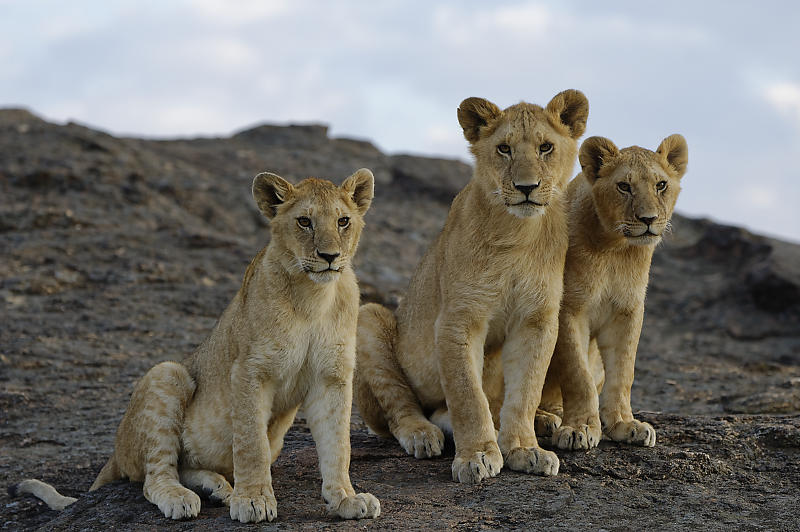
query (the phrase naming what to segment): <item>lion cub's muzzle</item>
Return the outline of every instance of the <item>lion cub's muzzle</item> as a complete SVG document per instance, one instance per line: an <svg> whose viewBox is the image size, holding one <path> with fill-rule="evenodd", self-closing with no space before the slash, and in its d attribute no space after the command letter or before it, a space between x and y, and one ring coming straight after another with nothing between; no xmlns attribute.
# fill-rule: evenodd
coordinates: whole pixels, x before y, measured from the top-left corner
<svg viewBox="0 0 800 532"><path fill-rule="evenodd" d="M513 190L509 190L506 196L506 205L510 213L519 217L529 217L541 214L549 203L550 198L546 187L542 187L540 179L527 184L519 184L512 181Z"/></svg>
<svg viewBox="0 0 800 532"><path fill-rule="evenodd" d="M328 253L320 252L318 249L315 253L316 257L311 257L303 261L303 269L313 281L322 283L331 281L338 277L342 270L347 265L347 260L339 252Z"/></svg>
<svg viewBox="0 0 800 532"><path fill-rule="evenodd" d="M644 245L657 244L661 239L663 234L669 225L669 222L658 219L655 217L639 217L638 221L631 223L623 224L623 234L628 238L630 242L636 245Z"/></svg>

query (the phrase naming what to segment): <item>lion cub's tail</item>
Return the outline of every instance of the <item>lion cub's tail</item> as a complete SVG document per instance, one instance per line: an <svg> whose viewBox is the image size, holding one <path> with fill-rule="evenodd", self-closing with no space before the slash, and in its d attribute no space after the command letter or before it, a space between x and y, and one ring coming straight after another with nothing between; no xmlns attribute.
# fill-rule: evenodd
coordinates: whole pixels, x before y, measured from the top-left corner
<svg viewBox="0 0 800 532"><path fill-rule="evenodd" d="M11 497L15 497L28 494L36 497L43 501L50 509L57 510L62 510L78 500L73 497L63 496L51 485L36 479L27 479L8 487L8 492ZM112 481L122 478L114 455L112 455L100 472L89 490L92 491Z"/></svg>
<svg viewBox="0 0 800 532"><path fill-rule="evenodd" d="M78 499L71 497L63 496L51 485L36 479L27 479L8 487L8 493L13 498L21 495L28 494L35 496L44 502L50 509L57 510L62 510L76 501Z"/></svg>

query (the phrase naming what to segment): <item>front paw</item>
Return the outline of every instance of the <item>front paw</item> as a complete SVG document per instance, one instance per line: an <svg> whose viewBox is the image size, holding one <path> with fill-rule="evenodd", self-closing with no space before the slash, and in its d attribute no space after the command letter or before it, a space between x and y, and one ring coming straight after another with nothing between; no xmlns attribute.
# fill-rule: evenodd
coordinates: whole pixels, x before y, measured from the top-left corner
<svg viewBox="0 0 800 532"><path fill-rule="evenodd" d="M194 492L182 487L178 489L165 490L153 501L164 514L167 517L175 520L196 517L199 513L201 505L200 499Z"/></svg>
<svg viewBox="0 0 800 532"><path fill-rule="evenodd" d="M452 464L452 476L454 481L472 484L478 483L485 478L496 476L500 471L503 465L503 458L496 443L492 443L482 450L457 454Z"/></svg>
<svg viewBox="0 0 800 532"><path fill-rule="evenodd" d="M552 444L560 449L571 450L588 450L597 446L602 436L602 432L598 424L584 424L574 427L567 425L563 425L554 431L552 437Z"/></svg>
<svg viewBox="0 0 800 532"><path fill-rule="evenodd" d="M560 416L541 409L537 409L534 426L536 435L544 437L551 437L555 430L561 426L562 420Z"/></svg>
<svg viewBox="0 0 800 532"><path fill-rule="evenodd" d="M265 520L272 521L277 517L277 504L273 494L267 493L267 489L257 490L238 490L235 488L229 500L231 519L239 521L243 523L254 522L260 522Z"/></svg>
<svg viewBox="0 0 800 532"><path fill-rule="evenodd" d="M394 434L398 441L406 452L416 458L429 458L441 455L444 448L444 435L441 429L435 425L426 420L423 422L398 427Z"/></svg>
<svg viewBox="0 0 800 532"><path fill-rule="evenodd" d="M559 460L555 453L539 448L529 447L531 448L518 447L513 449L504 457L505 466L513 470L528 473L538 474L546 476L552 476L557 475L559 468Z"/></svg>
<svg viewBox="0 0 800 532"><path fill-rule="evenodd" d="M653 447L656 442L656 431L649 423L639 421L634 419L626 422L622 421L618 422L605 431L606 435L614 441L643 446L648 447Z"/></svg>
<svg viewBox="0 0 800 532"><path fill-rule="evenodd" d="M380 514L380 502L376 497L369 493L361 493L344 498L340 503L336 509L331 512L342 518L347 519L377 518Z"/></svg>

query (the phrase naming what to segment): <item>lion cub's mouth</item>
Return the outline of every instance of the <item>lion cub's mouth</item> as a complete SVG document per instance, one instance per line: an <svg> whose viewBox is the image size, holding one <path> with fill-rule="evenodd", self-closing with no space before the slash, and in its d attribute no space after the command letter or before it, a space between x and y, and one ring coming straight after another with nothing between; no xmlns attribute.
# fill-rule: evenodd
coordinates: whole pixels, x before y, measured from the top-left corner
<svg viewBox="0 0 800 532"><path fill-rule="evenodd" d="M341 271L340 269L329 268L322 270L317 271L313 270L307 270L307 274L310 279L316 283L324 284L332 281L338 278Z"/></svg>
<svg viewBox="0 0 800 532"><path fill-rule="evenodd" d="M328 267L328 268L320 270L314 270L310 268L306 269L306 273L313 274L320 274L329 272L340 273L340 268L338 268Z"/></svg>
<svg viewBox="0 0 800 532"><path fill-rule="evenodd" d="M539 207L543 207L548 205L548 203L541 203L528 199L519 202L512 205L518 206L516 205L531 205Z"/></svg>
<svg viewBox="0 0 800 532"><path fill-rule="evenodd" d="M661 239L662 235L653 232L648 229L642 233L637 235L630 234L626 235L630 243L636 245L646 245L658 243Z"/></svg>
<svg viewBox="0 0 800 532"><path fill-rule="evenodd" d="M525 200L515 203L507 204L507 211L514 216L520 218L530 218L542 215L545 211L545 207L549 204L545 203L541 203L531 200Z"/></svg>

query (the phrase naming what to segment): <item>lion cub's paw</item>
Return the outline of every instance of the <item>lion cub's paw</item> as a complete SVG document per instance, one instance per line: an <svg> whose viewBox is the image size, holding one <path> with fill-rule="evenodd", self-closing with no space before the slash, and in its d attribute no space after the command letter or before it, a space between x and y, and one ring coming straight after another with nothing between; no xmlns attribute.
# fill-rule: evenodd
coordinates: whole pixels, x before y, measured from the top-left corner
<svg viewBox="0 0 800 532"><path fill-rule="evenodd" d="M176 520L195 517L199 514L201 503L199 496L190 490L185 488L178 489L176 488L166 493L162 493L159 497L157 501L154 501L166 517Z"/></svg>
<svg viewBox="0 0 800 532"><path fill-rule="evenodd" d="M237 490L234 487L234 491L229 500L230 512L231 519L246 523L250 522L273 521L277 516L277 504L274 496L266 494L258 494L251 496L247 494L237 494Z"/></svg>
<svg viewBox="0 0 800 532"><path fill-rule="evenodd" d="M210 490L204 490L203 494L210 500L215 503L230 506L230 499L233 493L233 489L228 482L224 480Z"/></svg>
<svg viewBox="0 0 800 532"><path fill-rule="evenodd" d="M537 436L550 437L561 425L562 421L561 417L557 415L544 410L538 409L535 416L535 431Z"/></svg>
<svg viewBox="0 0 800 532"><path fill-rule="evenodd" d="M208 475L206 481L193 489L201 496L216 504L230 506L230 498L233 492L233 489L229 482L221 475L207 471ZM182 483L185 477L181 477Z"/></svg>
<svg viewBox="0 0 800 532"><path fill-rule="evenodd" d="M503 465L503 458L495 443L495 449L488 449L471 453L465 453L457 455L452 464L452 476L454 481L473 484L478 483L485 478L496 476L500 471Z"/></svg>
<svg viewBox="0 0 800 532"><path fill-rule="evenodd" d="M556 454L550 451L539 448L530 447L532 448L517 447L508 452L505 458L505 466L513 470L528 473L538 474L546 476L552 476L557 475L559 468L559 460Z"/></svg>
<svg viewBox="0 0 800 532"><path fill-rule="evenodd" d="M576 428L569 426L563 425L554 431L552 437L552 444L560 449L571 450L588 450L597 446L602 436L602 432L600 428L592 425L583 424Z"/></svg>
<svg viewBox="0 0 800 532"><path fill-rule="evenodd" d="M441 455L444 448L444 434L440 428L429 422L412 427L404 427L400 428L396 431L395 436L405 451L416 458L429 458Z"/></svg>
<svg viewBox="0 0 800 532"><path fill-rule="evenodd" d="M377 518L380 514L380 502L376 497L369 493L360 493L353 496L347 497L341 501L337 509L332 511L341 518L348 519Z"/></svg>
<svg viewBox="0 0 800 532"><path fill-rule="evenodd" d="M653 447L656 442L656 430L648 423L635 420L627 422L621 421L613 425L610 429L606 431L607 436L614 441L637 445L641 445L647 447Z"/></svg>

